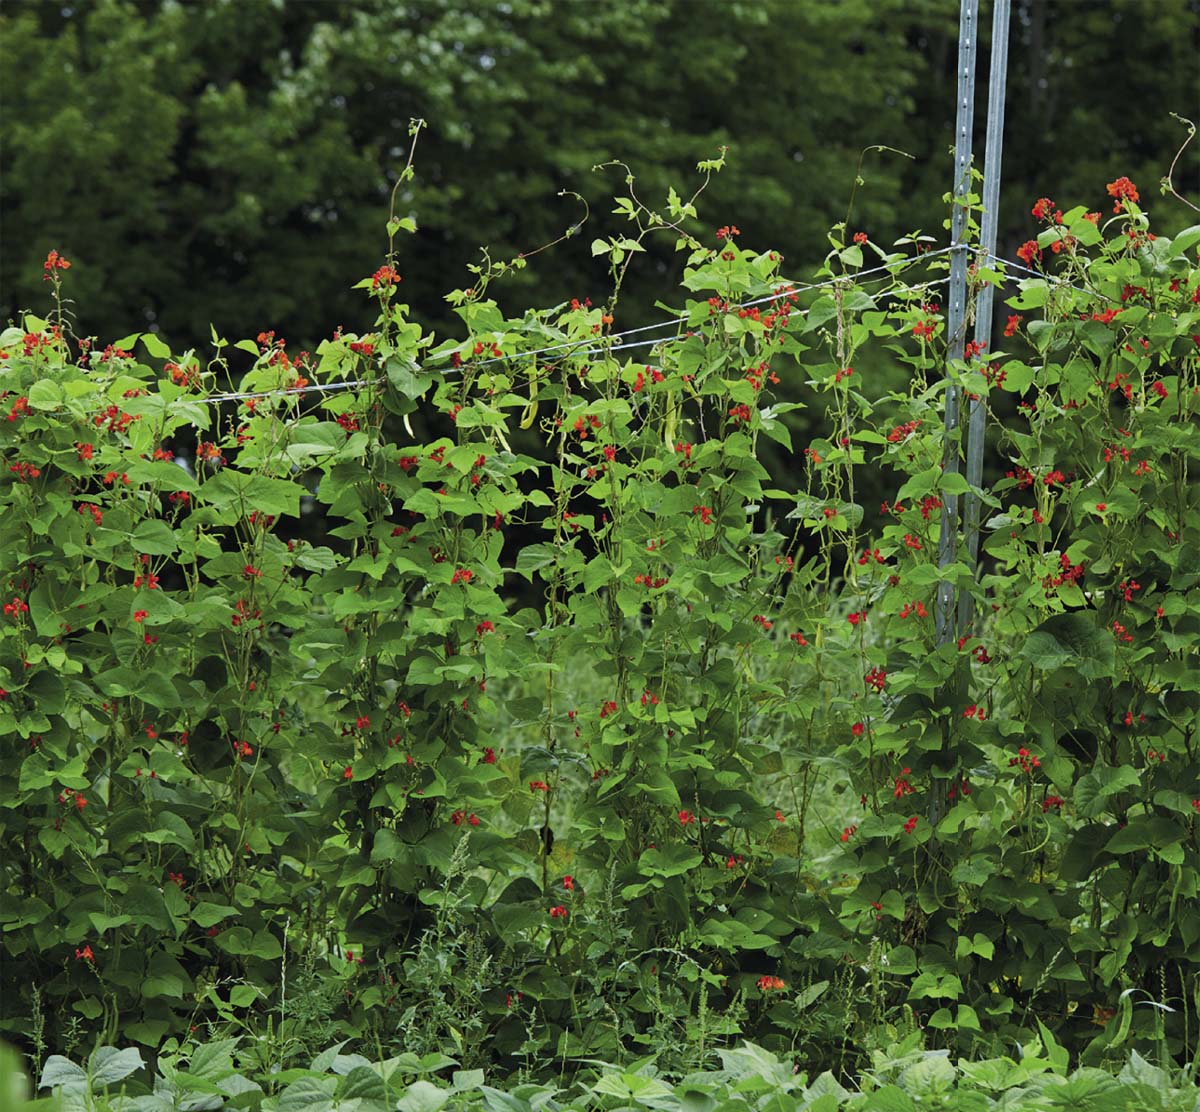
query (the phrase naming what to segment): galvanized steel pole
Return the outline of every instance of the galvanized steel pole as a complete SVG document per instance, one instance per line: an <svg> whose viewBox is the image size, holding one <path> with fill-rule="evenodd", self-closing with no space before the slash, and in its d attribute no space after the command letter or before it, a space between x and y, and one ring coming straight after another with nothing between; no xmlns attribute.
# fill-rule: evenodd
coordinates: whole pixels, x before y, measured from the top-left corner
<svg viewBox="0 0 1200 1112"><path fill-rule="evenodd" d="M985 262L995 255L1001 175L1010 14L1010 0L994 0L985 146L985 163L982 203L983 207L980 248ZM971 398L969 406L966 472L967 482L974 488L981 487L987 406L986 397ZM965 495L963 512L968 565L974 570L977 565L979 544L980 500L973 490ZM989 283L981 291L976 305L975 342L986 345L991 342L995 286ZM974 611L974 598L964 590L958 599L958 636L968 635Z"/></svg>
<svg viewBox="0 0 1200 1112"><path fill-rule="evenodd" d="M951 262L948 319L948 362L961 361L964 353L967 291L966 197L970 189L971 174L976 42L978 26L978 0L961 0L957 78L953 204L951 223ZM943 474L960 474L959 417L958 388L948 375L944 420L945 438ZM939 569L953 563L957 555L958 523L958 495L947 492L943 497L938 553ZM935 603L935 626L937 642L940 646L953 639L955 632L954 587L948 583L939 582Z"/></svg>

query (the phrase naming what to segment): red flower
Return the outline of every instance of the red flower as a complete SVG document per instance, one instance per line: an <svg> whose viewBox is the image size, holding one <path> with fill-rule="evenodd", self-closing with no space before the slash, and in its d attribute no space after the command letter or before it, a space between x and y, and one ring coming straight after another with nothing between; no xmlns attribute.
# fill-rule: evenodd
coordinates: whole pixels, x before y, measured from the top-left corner
<svg viewBox="0 0 1200 1112"><path fill-rule="evenodd" d="M29 609L28 605L18 597L14 597L11 603L4 604L3 609L5 616L14 618L23 613L27 613Z"/></svg>
<svg viewBox="0 0 1200 1112"><path fill-rule="evenodd" d="M1054 202L1048 198L1043 197L1036 202L1031 211L1033 216L1037 219L1048 219L1054 213Z"/></svg>
<svg viewBox="0 0 1200 1112"><path fill-rule="evenodd" d="M69 269L71 265L70 261L64 257L60 256L57 250L51 250L48 254L43 266L45 273L44 278L48 280L55 269Z"/></svg>
<svg viewBox="0 0 1200 1112"><path fill-rule="evenodd" d="M487 764L496 764L496 756L494 748L490 747L486 747L484 750L484 755L482 759L482 763Z"/></svg>
<svg viewBox="0 0 1200 1112"><path fill-rule="evenodd" d="M707 525L712 523L712 508L705 506L697 505L693 507L693 515L700 515L702 525Z"/></svg>
<svg viewBox="0 0 1200 1112"><path fill-rule="evenodd" d="M549 792L549 786L546 782L539 780L529 781L529 786L531 791L536 791Z"/></svg>
<svg viewBox="0 0 1200 1112"><path fill-rule="evenodd" d="M851 825L843 829L840 840L844 843L848 842L852 836L857 832L857 825Z"/></svg>
<svg viewBox="0 0 1200 1112"><path fill-rule="evenodd" d="M455 570L452 576L451 583L453 585L461 582L465 585L469 584L472 580L473 576L473 572L469 569L460 569Z"/></svg>
<svg viewBox="0 0 1200 1112"><path fill-rule="evenodd" d="M549 909L549 914L552 919L557 918L565 920L568 916L568 910L562 905L557 905Z"/></svg>
<svg viewBox="0 0 1200 1112"><path fill-rule="evenodd" d="M851 730L853 737L862 737L865 731L865 725L861 722L857 722L852 726Z"/></svg>
<svg viewBox="0 0 1200 1112"><path fill-rule="evenodd" d="M853 237L853 243L860 245L865 245L868 241L868 235L864 232L857 232Z"/></svg>
<svg viewBox="0 0 1200 1112"><path fill-rule="evenodd" d="M922 422L919 420L913 420L896 426L889 433L887 438L890 443L899 443L915 432L918 427Z"/></svg>
<svg viewBox="0 0 1200 1112"><path fill-rule="evenodd" d="M1020 314L1011 314L1008 318L1004 333L1004 337L1011 337L1018 331L1023 318Z"/></svg>
<svg viewBox="0 0 1200 1112"><path fill-rule="evenodd" d="M785 982L777 976L765 975L758 979L757 986L761 991L775 991L784 990L786 986Z"/></svg>
<svg viewBox="0 0 1200 1112"><path fill-rule="evenodd" d="M904 830L906 834L911 834L915 829L918 823L920 817L914 815L904 823Z"/></svg>
<svg viewBox="0 0 1200 1112"><path fill-rule="evenodd" d="M689 810L685 809L678 812L678 817L680 824L685 826L696 822L695 817Z"/></svg>
<svg viewBox="0 0 1200 1112"><path fill-rule="evenodd" d="M252 565L246 565L243 570L243 573L246 578L252 578L261 577L261 571Z"/></svg>
<svg viewBox="0 0 1200 1112"><path fill-rule="evenodd" d="M862 612L851 612L848 616L848 620L851 626L855 627L863 621L866 616L866 611Z"/></svg>
<svg viewBox="0 0 1200 1112"><path fill-rule="evenodd" d="M398 273L389 265L385 265L377 270L372 276L372 288L377 288L381 286L392 286L398 283L402 280Z"/></svg>
<svg viewBox="0 0 1200 1112"><path fill-rule="evenodd" d="M1010 767L1019 766L1025 774L1030 774L1034 768L1040 767L1040 761L1038 757L1034 755L1025 747L1019 748L1017 756L1010 759L1009 764Z"/></svg>
<svg viewBox="0 0 1200 1112"><path fill-rule="evenodd" d="M1028 266L1032 266L1034 260L1041 258L1041 252L1035 240L1027 240L1017 251L1017 256Z"/></svg>
<svg viewBox="0 0 1200 1112"><path fill-rule="evenodd" d="M346 780L351 780L353 777L353 771L351 766L346 766L344 770L343 777Z"/></svg>
<svg viewBox="0 0 1200 1112"><path fill-rule="evenodd" d="M1113 213L1121 213L1121 200L1135 203L1140 200L1137 188L1127 176L1121 176L1113 182L1107 184L1106 189L1109 195L1115 199Z"/></svg>
<svg viewBox="0 0 1200 1112"><path fill-rule="evenodd" d="M89 962L94 962L95 958L94 954L89 944L84 946L82 949L76 948L75 953L76 960L83 960Z"/></svg>
<svg viewBox="0 0 1200 1112"><path fill-rule="evenodd" d="M142 623L147 616L148 618L148 612L144 610L138 610L134 612L133 619L135 623Z"/></svg>
<svg viewBox="0 0 1200 1112"><path fill-rule="evenodd" d="M103 519L102 512L97 505L86 503L77 507L77 511L81 514L90 514L96 526L101 525Z"/></svg>
<svg viewBox="0 0 1200 1112"><path fill-rule="evenodd" d="M565 875L563 878L563 885L566 890L570 891L574 890L574 878L570 875Z"/></svg>

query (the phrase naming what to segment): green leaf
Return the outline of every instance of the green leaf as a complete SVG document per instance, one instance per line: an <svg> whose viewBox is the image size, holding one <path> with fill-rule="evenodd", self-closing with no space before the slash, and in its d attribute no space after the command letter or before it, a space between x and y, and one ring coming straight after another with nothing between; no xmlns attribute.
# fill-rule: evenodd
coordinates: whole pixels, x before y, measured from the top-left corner
<svg viewBox="0 0 1200 1112"><path fill-rule="evenodd" d="M174 553L178 547L174 532L166 523L158 520L147 520L141 522L134 530L130 539L135 552L151 555L166 555Z"/></svg>
<svg viewBox="0 0 1200 1112"><path fill-rule="evenodd" d="M397 1112L438 1112L449 1100L452 1094L450 1090L444 1089L424 1080L417 1080L411 1084L396 1105Z"/></svg>
<svg viewBox="0 0 1200 1112"><path fill-rule="evenodd" d="M915 1112L916 1108L912 1098L900 1088L894 1085L888 1084L868 1094L861 1106L862 1112Z"/></svg>
<svg viewBox="0 0 1200 1112"><path fill-rule="evenodd" d="M140 339L150 356L157 359L170 359L171 351L168 345L155 333L147 332L141 335Z"/></svg>
<svg viewBox="0 0 1200 1112"><path fill-rule="evenodd" d="M93 1086L113 1085L140 1069L145 1065L140 1053L136 1048L119 1049L111 1046L101 1046L94 1051L89 1060L88 1070Z"/></svg>
<svg viewBox="0 0 1200 1112"><path fill-rule="evenodd" d="M278 1097L276 1107L277 1112L333 1112L335 1106L333 1099L338 1079L331 1077L301 1077L289 1084Z"/></svg>
<svg viewBox="0 0 1200 1112"><path fill-rule="evenodd" d="M63 1088L69 1091L83 1091L87 1084L87 1075L83 1068L60 1055L51 1055L46 1061L38 1084L38 1088Z"/></svg>
<svg viewBox="0 0 1200 1112"><path fill-rule="evenodd" d="M1158 816L1143 816L1133 817L1124 828L1116 832L1104 848L1105 852L1116 854L1128 853L1153 847L1160 848L1182 841L1187 835L1185 828L1169 818Z"/></svg>
<svg viewBox="0 0 1200 1112"><path fill-rule="evenodd" d="M303 490L298 484L291 481L241 473L230 470L224 470L201 485L200 492L204 500L219 508L233 508L244 518L254 511L273 516L299 516L299 501Z"/></svg>
<svg viewBox="0 0 1200 1112"><path fill-rule="evenodd" d="M1181 231L1172 239L1167 256L1168 260L1183 257L1196 245L1200 243L1200 225L1193 225Z"/></svg>
<svg viewBox="0 0 1200 1112"><path fill-rule="evenodd" d="M684 874L698 866L702 860L702 856L698 850L688 845L676 843L657 848L648 849L641 854L638 863L640 872L646 876L672 877Z"/></svg>
<svg viewBox="0 0 1200 1112"><path fill-rule="evenodd" d="M247 1007L263 997L263 992L254 985L246 984L233 986L229 996L230 1004L236 1007Z"/></svg>
<svg viewBox="0 0 1200 1112"><path fill-rule="evenodd" d="M1127 764L1115 768L1103 766L1094 769L1080 778L1075 786L1074 801L1076 807L1083 816L1090 818L1096 817L1104 810L1107 800L1114 795L1137 785L1141 779L1138 770Z"/></svg>
<svg viewBox="0 0 1200 1112"><path fill-rule="evenodd" d="M47 379L43 379L36 382L30 387L27 397L29 406L35 409L48 411L56 409L64 402L64 396L61 388L57 382Z"/></svg>
<svg viewBox="0 0 1200 1112"><path fill-rule="evenodd" d="M1054 671L1064 668L1073 669L1082 679L1095 680L1113 675L1116 663L1114 641L1110 631L1102 629L1092 613L1074 612L1054 616L1041 624L1026 640L1019 655L1039 671Z"/></svg>

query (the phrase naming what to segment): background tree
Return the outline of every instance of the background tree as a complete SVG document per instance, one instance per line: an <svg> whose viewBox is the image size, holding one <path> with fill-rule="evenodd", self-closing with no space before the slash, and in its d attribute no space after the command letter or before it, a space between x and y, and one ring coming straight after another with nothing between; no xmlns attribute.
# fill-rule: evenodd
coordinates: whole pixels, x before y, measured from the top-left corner
<svg viewBox="0 0 1200 1112"><path fill-rule="evenodd" d="M557 237L580 213L559 191L575 190L592 204L588 238L609 227L608 199L616 182L591 167L618 157L634 170L647 197L688 179L696 161L729 144L731 163L705 197L700 219L714 226L736 220L746 241L777 247L799 275L825 253L828 226L843 218L861 149L883 143L913 155L869 154L851 222L881 244L916 226L940 235L949 176L957 11L955 0L851 0L835 5L803 0L698 5L670 0L602 0L584 5L529 0L491 6L463 0L427 0L400 8L385 2L83 0L69 5L12 2L0 21L10 63L0 75L6 172L0 184L5 246L0 262L0 317L41 306L40 262L52 246L76 260L73 288L86 311L77 330L110 339L144 328L161 329L176 348L206 344L211 321L232 339L270 328L296 346L311 347L337 322L362 327L368 317L352 284L380 262L387 195L402 162L410 117L426 118L416 180L401 202L423 225L404 262L405 295L425 322L451 329L443 292L471 281L462 268L485 245L502 259ZM1101 206L1103 182L1123 173L1135 179L1165 232L1190 222L1184 206L1153 194L1184 132L1169 112L1195 113L1194 56L1200 41L1198 0L1118 0L1099 8L1079 0L1025 0L1014 6L1002 228L1009 249L1028 236L1028 207L1039 194ZM567 247L541 255L502 294L516 302L549 304L589 292L602 275L585 251ZM650 262L635 272L619 326L654 319L672 252L665 236ZM1200 151L1191 150L1177 173L1177 186L1194 194L1200 182Z"/></svg>

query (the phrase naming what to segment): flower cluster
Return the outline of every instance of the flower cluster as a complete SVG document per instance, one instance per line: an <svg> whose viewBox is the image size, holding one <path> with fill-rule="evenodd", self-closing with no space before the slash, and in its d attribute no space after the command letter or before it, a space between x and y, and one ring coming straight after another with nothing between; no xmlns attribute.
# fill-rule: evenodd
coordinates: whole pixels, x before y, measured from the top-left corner
<svg viewBox="0 0 1200 1112"><path fill-rule="evenodd" d="M1106 189L1109 195L1114 198L1113 212L1118 215L1122 210L1122 202L1136 203L1140 200L1137 188L1127 176L1122 176L1107 184Z"/></svg>
<svg viewBox="0 0 1200 1112"><path fill-rule="evenodd" d="M1040 759L1025 747L1020 747L1017 754L1008 761L1010 767L1019 767L1027 775L1031 775L1034 769L1040 767Z"/></svg>
<svg viewBox="0 0 1200 1112"><path fill-rule="evenodd" d="M69 269L72 265L70 261L59 254L58 250L51 250L48 254L43 266L44 272L44 280L50 280L55 270L62 270Z"/></svg>
<svg viewBox="0 0 1200 1112"><path fill-rule="evenodd" d="M385 265L372 274L372 288L376 289L380 287L389 288L394 286L403 280L393 267L389 265Z"/></svg>

